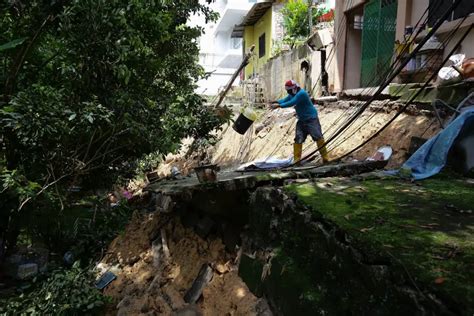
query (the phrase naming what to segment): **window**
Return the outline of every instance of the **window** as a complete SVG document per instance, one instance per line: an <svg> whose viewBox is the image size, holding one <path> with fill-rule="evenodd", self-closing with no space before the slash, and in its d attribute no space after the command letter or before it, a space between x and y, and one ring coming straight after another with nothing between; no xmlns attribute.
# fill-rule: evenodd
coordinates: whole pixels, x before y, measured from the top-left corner
<svg viewBox="0 0 474 316"><path fill-rule="evenodd" d="M242 40L241 38L237 38L233 37L235 38L231 38L231 48L234 49L240 49L242 46Z"/></svg>
<svg viewBox="0 0 474 316"><path fill-rule="evenodd" d="M265 56L265 33L263 33L259 38L259 58Z"/></svg>
<svg viewBox="0 0 474 316"><path fill-rule="evenodd" d="M455 0L429 0L429 13L428 22L429 26L433 26L449 9L451 7ZM447 21L450 21L465 17L473 13L474 13L474 3L471 1L462 1L454 11L448 18Z"/></svg>

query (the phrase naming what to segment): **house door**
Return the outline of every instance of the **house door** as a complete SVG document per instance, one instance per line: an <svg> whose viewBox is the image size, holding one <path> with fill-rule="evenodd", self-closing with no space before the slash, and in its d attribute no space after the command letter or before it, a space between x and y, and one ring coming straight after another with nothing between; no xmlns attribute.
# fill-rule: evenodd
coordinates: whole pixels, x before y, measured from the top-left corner
<svg viewBox="0 0 474 316"><path fill-rule="evenodd" d="M385 78L393 57L396 27L397 7L397 0L370 0L364 7L364 19L362 35L361 79L361 87L378 86Z"/></svg>

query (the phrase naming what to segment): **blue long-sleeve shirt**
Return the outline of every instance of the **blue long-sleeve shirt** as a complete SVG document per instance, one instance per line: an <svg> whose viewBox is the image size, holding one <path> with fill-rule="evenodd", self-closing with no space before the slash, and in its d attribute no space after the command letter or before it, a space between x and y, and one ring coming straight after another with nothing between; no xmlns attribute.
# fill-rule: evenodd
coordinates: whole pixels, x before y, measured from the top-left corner
<svg viewBox="0 0 474 316"><path fill-rule="evenodd" d="M317 118L317 111L310 98L308 94L305 90L301 88L294 96L290 95L282 99L277 101L282 108L286 108L294 106L298 119L302 121Z"/></svg>

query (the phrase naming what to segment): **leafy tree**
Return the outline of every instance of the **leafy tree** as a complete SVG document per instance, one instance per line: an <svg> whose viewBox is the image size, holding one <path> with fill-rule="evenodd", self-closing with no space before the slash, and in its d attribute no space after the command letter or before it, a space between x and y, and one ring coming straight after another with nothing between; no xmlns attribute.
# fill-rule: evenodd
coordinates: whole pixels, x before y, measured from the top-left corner
<svg viewBox="0 0 474 316"><path fill-rule="evenodd" d="M310 34L309 22L308 18L309 6L312 1L304 0L289 0L285 5L282 10L283 18L283 23L285 30L285 36L283 41L287 44L294 46L296 42L306 39ZM319 9L313 8L312 11L312 22L314 26L318 22L318 18L323 14L323 11Z"/></svg>
<svg viewBox="0 0 474 316"><path fill-rule="evenodd" d="M119 0L16 0L0 2L0 120L1 124L0 179L3 190L0 194L0 239L11 239L10 245L14 244L18 226L14 224L24 211L39 209L46 203L52 207L64 207L64 196L69 185L76 184L81 179L94 186L112 183L111 170L122 170L134 159L150 152L166 153L177 149L183 137L207 137L221 122L209 109L203 106L203 100L193 92L197 81L206 74L198 64L198 39L203 29L185 24L192 13L204 14L207 20L215 20L217 16L197 0L167 1Z"/></svg>

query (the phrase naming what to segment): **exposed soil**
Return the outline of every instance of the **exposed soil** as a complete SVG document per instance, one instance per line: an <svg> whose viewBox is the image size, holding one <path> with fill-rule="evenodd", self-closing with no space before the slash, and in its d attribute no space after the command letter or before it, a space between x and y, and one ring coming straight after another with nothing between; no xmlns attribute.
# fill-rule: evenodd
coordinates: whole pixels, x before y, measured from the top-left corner
<svg viewBox="0 0 474 316"><path fill-rule="evenodd" d="M157 213L149 214L136 213L126 231L115 239L111 245L101 265L105 269L110 269L117 275L117 279L106 288L104 294L113 298L114 304L109 310L107 314L132 315L202 315L255 315L268 308L265 302L254 296L237 274L236 268L233 263L238 254L227 252L223 243L218 239L202 239L192 229L183 227L179 219L161 216ZM185 303L184 296L193 283L200 269L203 264L210 264L214 270L213 279L204 289L202 296L195 305ZM169 248L169 255L165 249Z"/></svg>
<svg viewBox="0 0 474 316"><path fill-rule="evenodd" d="M247 162L274 157L286 158L292 155L294 134L296 119L293 109L281 109L262 113L259 118L245 135L238 134L229 125L219 134L220 142L208 151L208 157L210 161L223 167L235 167ZM395 150L387 168L399 167L406 159L407 152L409 148L411 137L431 138L439 129L439 125L434 117L428 116L414 106L405 113L401 115L379 136L357 152L347 159L355 159L362 160L373 155L380 146L389 145ZM336 158L348 152L360 144L374 133L394 116L399 107L396 102L375 101L361 116L358 120L328 146L331 158ZM325 138L330 138L346 119L352 114L359 103L354 101L340 101L322 106L318 106L319 116ZM193 159L183 159L184 154L187 150L187 146L179 154L167 156L166 160L157 170L162 175L169 174L172 166L176 166L185 174L189 173L198 162ZM317 145L308 137L303 147L303 155L317 149Z"/></svg>

